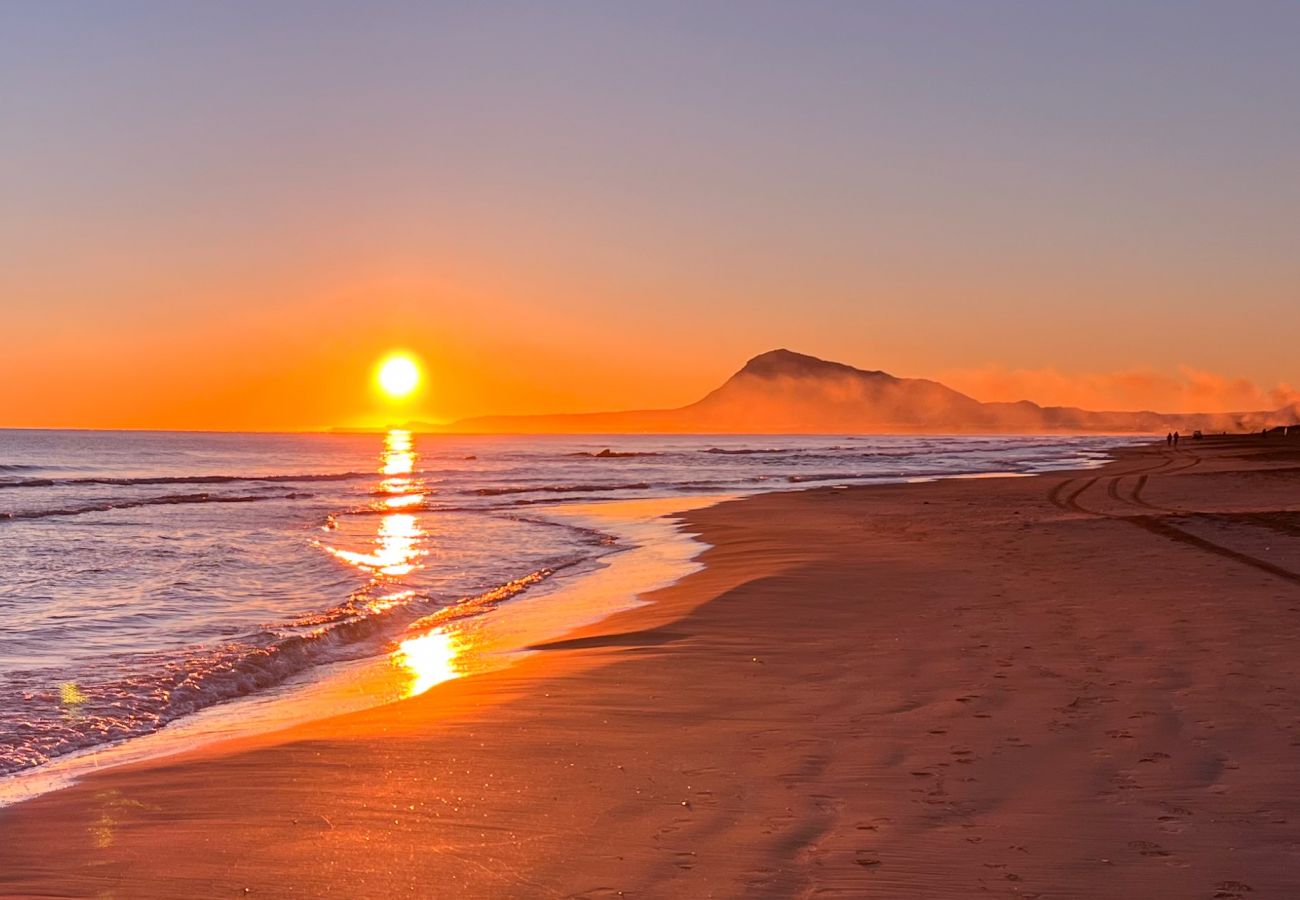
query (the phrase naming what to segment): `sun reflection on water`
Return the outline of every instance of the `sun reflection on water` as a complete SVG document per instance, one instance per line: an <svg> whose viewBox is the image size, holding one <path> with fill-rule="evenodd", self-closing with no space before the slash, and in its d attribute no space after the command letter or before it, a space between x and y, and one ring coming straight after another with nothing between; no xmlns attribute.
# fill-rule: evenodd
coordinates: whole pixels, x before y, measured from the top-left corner
<svg viewBox="0 0 1300 900"><path fill-rule="evenodd" d="M394 513L383 517L376 536L374 550L369 553L351 551L329 547L325 548L333 555L361 569L391 577L406 576L421 566L418 560L429 552L418 544L424 533L418 526L416 517L410 514Z"/></svg>
<svg viewBox="0 0 1300 900"><path fill-rule="evenodd" d="M381 481L379 487L381 492L387 495L383 503L390 508L403 508L419 504L424 498L423 486L412 475L415 469L416 457L412 435L409 431L395 429L386 433L384 449L381 454L380 474L388 476Z"/></svg>
<svg viewBox="0 0 1300 900"><path fill-rule="evenodd" d="M381 459L382 466L381 470L382 474L389 475L409 474L413 471L415 458L412 435L408 430L392 429L385 435L385 446Z"/></svg>
<svg viewBox="0 0 1300 900"><path fill-rule="evenodd" d="M424 494L420 493L412 493L389 497L384 500L385 505L390 508L396 509L417 506L424 500Z"/></svg>
<svg viewBox="0 0 1300 900"><path fill-rule="evenodd" d="M462 637L457 633L439 628L420 636L401 641L394 655L394 661L412 676L413 680L407 689L407 696L415 696L423 693L435 685L458 677L464 673L458 663L460 655L464 649Z"/></svg>
<svg viewBox="0 0 1300 900"><path fill-rule="evenodd" d="M327 546L327 552L362 570L391 579L408 575L422 566L418 561L428 553L424 546L425 534L414 512L399 512L395 510L413 510L422 503L426 492L422 483L412 476L417 458L411 432L394 428L386 434L384 446L380 456L380 474L387 476L379 482L379 490L384 496L380 503L380 509L395 511L383 515L376 532L373 549L368 553Z"/></svg>
<svg viewBox="0 0 1300 900"><path fill-rule="evenodd" d="M429 554L427 533L421 526L422 507L429 489L418 475L418 455L412 434L407 430L394 429L387 432L379 459L377 495L373 508L379 515L371 549L354 550L321 545L330 554L370 575L370 583L362 595L370 595L364 602L367 613L378 614L414 600L418 592L404 583L407 577L422 567L422 559ZM402 689L403 696L416 696L437 684L464 674L459 659L467 648L463 636L452 630L439 627L401 641L392 652L391 661L407 683Z"/></svg>

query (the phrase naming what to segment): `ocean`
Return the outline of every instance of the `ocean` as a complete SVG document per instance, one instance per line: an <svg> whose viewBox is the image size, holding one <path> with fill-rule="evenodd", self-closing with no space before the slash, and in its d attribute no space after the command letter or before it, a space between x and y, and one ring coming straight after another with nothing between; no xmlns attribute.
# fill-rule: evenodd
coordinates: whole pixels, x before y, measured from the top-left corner
<svg viewBox="0 0 1300 900"><path fill-rule="evenodd" d="M737 496L762 491L991 474L1027 474L1099 463L1128 438L867 436L441 436L394 431L378 434L264 434L0 430L0 775L19 773L64 755L140 737L210 707L312 681L314 673L344 661L384 657L413 658L432 627L460 619L506 615L516 599L556 591L630 548L631 539L564 513L566 508L611 501Z"/></svg>

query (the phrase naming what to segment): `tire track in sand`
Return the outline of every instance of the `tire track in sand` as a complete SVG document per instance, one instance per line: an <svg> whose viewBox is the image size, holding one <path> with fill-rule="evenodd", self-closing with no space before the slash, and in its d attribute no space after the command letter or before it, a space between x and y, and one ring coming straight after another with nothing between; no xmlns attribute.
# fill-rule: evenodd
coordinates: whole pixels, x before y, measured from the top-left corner
<svg viewBox="0 0 1300 900"><path fill-rule="evenodd" d="M1119 494L1119 486L1122 479L1135 475L1142 479L1175 463L1179 458L1164 452L1160 462L1111 475L1067 479L1057 484L1049 491L1048 500L1062 510L1090 515L1107 515L1085 506L1079 502L1079 497L1100 481L1105 478L1107 494L1119 502L1129 502ZM1139 501L1141 505L1150 506L1143 501Z"/></svg>
<svg viewBox="0 0 1300 900"><path fill-rule="evenodd" d="M1194 514L1186 510L1160 506L1148 501L1142 496L1152 474L1168 469L1164 474L1174 474L1188 471L1201 463L1203 457L1193 452L1173 454L1165 450L1159 464L1110 475L1069 479L1059 482L1048 493L1048 500L1061 510L1125 522L1166 539L1210 553L1256 569L1300 586L1300 574L1270 562L1192 534L1165 520L1167 515ZM1101 480L1106 481L1106 494L1114 501L1144 510L1137 515L1093 509L1081 504L1080 497ZM1300 528L1289 523L1282 524L1262 513L1250 515L1249 520L1282 533L1293 534L1300 533ZM1121 491L1122 480L1134 476L1138 476L1127 498Z"/></svg>

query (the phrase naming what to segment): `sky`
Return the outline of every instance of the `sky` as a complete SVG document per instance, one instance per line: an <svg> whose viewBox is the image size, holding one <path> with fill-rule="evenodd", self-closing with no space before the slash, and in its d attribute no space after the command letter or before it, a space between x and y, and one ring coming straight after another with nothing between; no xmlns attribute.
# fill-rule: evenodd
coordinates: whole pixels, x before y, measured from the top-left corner
<svg viewBox="0 0 1300 900"><path fill-rule="evenodd" d="M1300 4L1279 2L610 2L98 3L0 0L0 340L6 372L0 391L0 426L300 429L476 415L675 406L696 400L756 354L778 346L903 376L934 377L983 399L1207 411L1293 399L1300 339L1300 67L1294 63ZM374 364L395 347L417 355L427 375L422 391L399 409L373 390Z"/></svg>

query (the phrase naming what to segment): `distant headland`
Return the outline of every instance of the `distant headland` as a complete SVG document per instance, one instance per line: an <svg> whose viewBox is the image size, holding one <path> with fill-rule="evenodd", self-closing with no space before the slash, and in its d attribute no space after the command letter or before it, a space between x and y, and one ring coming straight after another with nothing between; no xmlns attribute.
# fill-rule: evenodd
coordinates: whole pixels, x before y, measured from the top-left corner
<svg viewBox="0 0 1300 900"><path fill-rule="evenodd" d="M1300 403L1272 410L1225 413L1163 413L1152 411L1092 411L1071 407L1042 406L1032 402L982 402L932 380L898 377L882 371L866 370L779 348L753 357L722 385L694 403L678 408L606 412L484 416L463 419L442 425L414 422L406 426L420 432L467 433L1092 433L1157 433L1171 430L1244 432L1300 423Z"/></svg>

